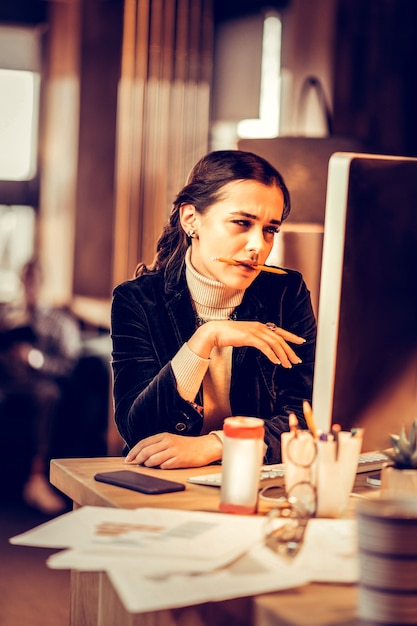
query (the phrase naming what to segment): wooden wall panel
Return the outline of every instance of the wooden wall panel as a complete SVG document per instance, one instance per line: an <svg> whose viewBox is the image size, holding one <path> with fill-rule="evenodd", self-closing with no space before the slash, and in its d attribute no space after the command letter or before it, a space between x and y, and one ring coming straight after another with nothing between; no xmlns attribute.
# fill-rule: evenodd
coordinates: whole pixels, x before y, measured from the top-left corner
<svg viewBox="0 0 417 626"><path fill-rule="evenodd" d="M140 220L141 214L133 209L140 204L141 175L143 170L141 146L144 124L145 92L148 62L149 16L149 0L125 0L121 78L119 87L116 171L115 224L113 277L116 284L131 274L139 243L139 235L142 225Z"/></svg>
<svg viewBox="0 0 417 626"><path fill-rule="evenodd" d="M123 18L123 2L98 2L94 0L84 0L82 4L81 37L79 137L78 163L76 197L74 267L73 290L75 295L93 298L110 298L112 285L112 256L114 232L113 226L114 212L117 95L120 72Z"/></svg>
<svg viewBox="0 0 417 626"><path fill-rule="evenodd" d="M212 0L125 0L124 31L118 117L118 140L116 170L115 239L113 284L131 277L138 261L152 262L157 239L167 219L172 201L185 180L193 163L208 150L209 107L211 72L212 38Z"/></svg>
<svg viewBox="0 0 417 626"><path fill-rule="evenodd" d="M123 14L123 0L100 2L93 0L73 0L66 2L51 0L48 5L48 27L45 31L45 44L40 152L41 173L39 223L39 248L45 272L46 296L49 301L72 306L80 316L101 325L108 317L108 307L112 286L112 258L114 231L115 151L117 107L117 90L120 72ZM96 303L103 300L107 306L99 320L96 316ZM87 312L85 305L90 300Z"/></svg>
<svg viewBox="0 0 417 626"><path fill-rule="evenodd" d="M48 301L55 304L67 304L71 300L72 290L74 247L74 218L76 207L76 195L79 125L80 75L80 38L81 8L79 3L68 3L52 2L49 11L49 32L47 50L47 67L43 97L42 132L40 151L41 184L40 203L39 241L40 253L45 276L45 296Z"/></svg>

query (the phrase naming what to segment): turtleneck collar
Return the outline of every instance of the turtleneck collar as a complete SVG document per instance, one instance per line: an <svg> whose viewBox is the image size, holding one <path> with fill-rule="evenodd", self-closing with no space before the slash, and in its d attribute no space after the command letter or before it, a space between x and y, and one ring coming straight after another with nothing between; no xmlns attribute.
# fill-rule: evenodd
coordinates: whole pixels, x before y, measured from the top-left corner
<svg viewBox="0 0 417 626"><path fill-rule="evenodd" d="M228 319L235 309L242 301L245 289L232 289L217 281L206 277L197 272L191 263L191 245L187 250L185 258L186 272L186 281L198 316L206 320L223 319Z"/></svg>

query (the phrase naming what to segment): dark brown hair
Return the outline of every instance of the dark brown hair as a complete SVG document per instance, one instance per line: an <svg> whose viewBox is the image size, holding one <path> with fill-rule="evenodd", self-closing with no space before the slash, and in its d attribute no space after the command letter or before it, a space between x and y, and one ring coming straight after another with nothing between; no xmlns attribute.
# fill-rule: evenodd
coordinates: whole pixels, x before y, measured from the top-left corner
<svg viewBox="0 0 417 626"><path fill-rule="evenodd" d="M216 202L220 200L223 188L229 183L240 180L253 180L268 186L275 186L281 190L284 198L283 221L287 218L290 212L290 199L288 190L280 173L265 159L253 153L239 150L222 150L209 153L197 162L191 171L186 184L175 199L168 222L158 240L155 258L153 264L149 267L142 263L137 266L134 276L138 276L153 270L163 270L167 281L178 280L182 270L186 251L191 242L180 224L180 207L184 204L192 204L198 213L203 214Z"/></svg>

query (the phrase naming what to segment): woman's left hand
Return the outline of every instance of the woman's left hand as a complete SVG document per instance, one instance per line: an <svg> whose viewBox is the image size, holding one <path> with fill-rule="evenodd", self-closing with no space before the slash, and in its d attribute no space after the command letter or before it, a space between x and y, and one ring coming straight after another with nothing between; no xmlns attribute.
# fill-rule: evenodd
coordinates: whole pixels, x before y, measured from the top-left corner
<svg viewBox="0 0 417 626"><path fill-rule="evenodd" d="M222 458L222 443L215 435L211 434L194 437L184 436L165 432L145 438L132 447L125 459L126 463L143 465L147 467L158 467L165 469L200 467L209 464Z"/></svg>

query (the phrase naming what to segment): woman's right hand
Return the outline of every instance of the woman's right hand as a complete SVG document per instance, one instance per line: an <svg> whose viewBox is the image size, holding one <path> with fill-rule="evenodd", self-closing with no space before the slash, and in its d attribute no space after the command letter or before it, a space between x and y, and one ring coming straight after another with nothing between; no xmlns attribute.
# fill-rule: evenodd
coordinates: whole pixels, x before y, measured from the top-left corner
<svg viewBox="0 0 417 626"><path fill-rule="evenodd" d="M293 364L300 364L301 360L290 346L288 342L300 345L306 340L273 324L268 325L254 321L243 321L221 320L219 321L209 321L198 328L187 343L189 348L201 358L208 359L213 347L224 347L228 346L239 347L248 346L257 348L274 363L279 364L286 368L291 368Z"/></svg>

